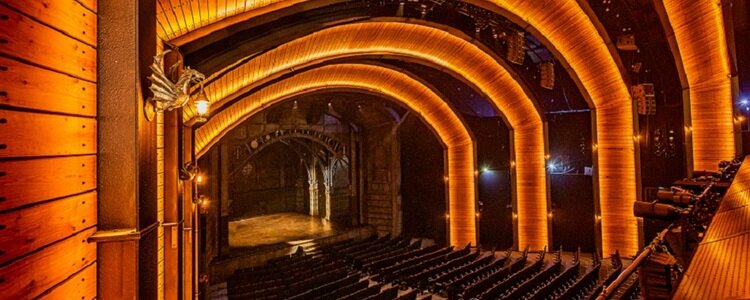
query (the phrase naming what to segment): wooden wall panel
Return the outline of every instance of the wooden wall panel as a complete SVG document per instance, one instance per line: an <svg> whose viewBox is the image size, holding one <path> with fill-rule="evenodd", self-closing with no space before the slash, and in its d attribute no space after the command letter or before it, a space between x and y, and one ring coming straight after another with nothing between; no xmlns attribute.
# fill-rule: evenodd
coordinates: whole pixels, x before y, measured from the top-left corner
<svg viewBox="0 0 750 300"><path fill-rule="evenodd" d="M30 1L26 0L3 0L6 4L22 12L47 25L52 26L70 36L94 47L96 46L96 38L97 34L96 27L96 15L90 11L81 4L73 0Z"/></svg>
<svg viewBox="0 0 750 300"><path fill-rule="evenodd" d="M97 297L97 244L86 241L95 232L98 219L96 182L97 164L97 112L96 59L97 31L96 0L48 0L42 1L0 0L0 267L0 299L27 299L40 297L48 299L92 299Z"/></svg>
<svg viewBox="0 0 750 300"><path fill-rule="evenodd" d="M97 196L96 191L84 194L46 203L23 209L0 214L0 265L22 255L36 250L43 246L65 238L97 223Z"/></svg>
<svg viewBox="0 0 750 300"><path fill-rule="evenodd" d="M88 9L95 13L97 12L97 1L99 0L76 0L76 1Z"/></svg>
<svg viewBox="0 0 750 300"><path fill-rule="evenodd" d="M12 56L67 74L90 81L96 81L96 53L94 48L81 42L71 38L56 30L35 21L5 6L0 5L0 13L8 18L0 18L0 27L13 28L13 30L4 30L0 31L0 53Z"/></svg>
<svg viewBox="0 0 750 300"><path fill-rule="evenodd" d="M91 190L96 187L96 157L93 155L56 158L50 158L26 160L0 161L0 187L4 187L0 191L0 212L20 206L46 200L58 198Z"/></svg>
<svg viewBox="0 0 750 300"><path fill-rule="evenodd" d="M92 118L86 118L14 111L0 110L0 158L19 157L50 156L86 154L96 153L96 121Z"/></svg>
<svg viewBox="0 0 750 300"><path fill-rule="evenodd" d="M58 286L54 287L51 291L43 295L38 299L47 299L51 300L58 299L76 299L87 300L96 298L97 292L96 280L97 268L96 263L90 265L80 272L72 277L69 278Z"/></svg>
<svg viewBox="0 0 750 300"><path fill-rule="evenodd" d="M91 228L62 241L61 241L23 258L0 268L0 291L3 299L26 299L35 297L59 283L88 265L96 259L96 243L87 243L87 240L97 229Z"/></svg>
<svg viewBox="0 0 750 300"><path fill-rule="evenodd" d="M96 116L96 84L73 77L26 64L4 57L0 57L0 75L3 79L0 89L0 105L71 114L86 116Z"/></svg>

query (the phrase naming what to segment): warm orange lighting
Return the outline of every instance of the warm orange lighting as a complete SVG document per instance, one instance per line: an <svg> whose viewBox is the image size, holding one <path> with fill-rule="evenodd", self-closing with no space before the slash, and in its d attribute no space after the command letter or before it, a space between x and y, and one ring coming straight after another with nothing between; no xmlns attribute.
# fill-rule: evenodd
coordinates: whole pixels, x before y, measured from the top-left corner
<svg viewBox="0 0 750 300"><path fill-rule="evenodd" d="M204 180L204 179L203 175L199 174L197 176L196 174L195 180L197 184L202 184Z"/></svg>
<svg viewBox="0 0 750 300"><path fill-rule="evenodd" d="M718 161L731 159L736 155L734 129L732 122L733 109L729 61L721 1L698 1L664 0L663 4L674 33L688 85L690 101L690 116L692 128L685 133L692 133L692 149L694 169L716 170Z"/></svg>
<svg viewBox="0 0 750 300"><path fill-rule="evenodd" d="M448 32L422 25L394 22L366 22L338 26L322 30L282 45L224 72L205 88L214 102L211 107L219 107L264 82L277 78L291 70L297 70L333 59L376 53L380 55L392 55L422 61L453 72L478 88L498 107L513 128L514 151L515 159L523 163L516 166L515 170L519 219L519 242L533 249L541 249L548 244L547 220L545 216L547 209L547 192L545 171L543 126L540 114L523 89L499 63L477 46ZM185 109L185 118L190 119L195 113ZM198 153L205 146L197 142ZM423 43L427 39L433 43ZM313 44L317 47L308 47Z"/></svg>
<svg viewBox="0 0 750 300"><path fill-rule="evenodd" d="M194 101L196 109L196 118L198 122L205 122L207 119L209 111L209 107L210 103L208 99L206 98L205 93L204 91L201 91L200 96Z"/></svg>
<svg viewBox="0 0 750 300"><path fill-rule="evenodd" d="M596 109L596 135L598 164L597 168L600 205L602 217L602 253L612 253L616 248L626 256L635 254L638 250L638 232L637 221L632 213L632 206L638 195L636 183L635 144L632 140L634 127L630 94L612 54L593 23L577 1L563 0L534 1L524 0L468 0L479 5L485 2L490 2L500 8L494 8L490 5L483 5L502 14L503 9L515 19L524 21L531 30L535 30L548 48L557 53L557 57L570 66L573 78L583 86L583 93L591 99Z"/></svg>
<svg viewBox="0 0 750 300"><path fill-rule="evenodd" d="M294 0L296 1L282 0L224 1L218 2L214 0L195 0L179 1L179 4L171 0L158 0L156 7L157 11L156 15L157 19L157 34L163 40L169 40L181 36L205 26L209 25L240 14L249 13L256 9L267 6L275 6L279 9L287 7L291 4L295 4L304 1Z"/></svg>
<svg viewBox="0 0 750 300"><path fill-rule="evenodd" d="M604 254L618 249L627 256L637 252L637 224L629 210L638 193L636 189L634 146L623 143L631 138L629 133L633 127L629 92L620 75L611 53L592 22L576 1L562 0L539 1L517 0L468 0L470 2L527 23L528 28L538 31L538 35L546 41L546 46L557 53L562 60L570 65L575 80L579 81L597 109L597 136L602 148L599 152L599 185L600 203L605 222L602 226ZM242 13L250 13L253 9L268 8L268 12L274 11L273 7L285 3L294 4L311 1L298 0L290 1L254 1L249 5L232 6L232 9L210 8L211 0L195 0L210 7L196 18L194 9L187 14L192 17L181 21L178 16L187 16L182 11L178 12L166 4L156 16L163 31L162 36L173 37L182 35ZM537 172L544 172L544 163L538 166ZM521 232L518 237L524 239L525 233ZM703 32L710 34L717 31L708 30ZM542 198L533 197L537 203ZM727 99L727 97L716 97L716 99ZM190 10L198 6L190 5ZM704 5L713 5L712 1ZM183 10L186 6L177 6ZM432 39L415 39L419 41Z"/></svg>
<svg viewBox="0 0 750 300"><path fill-rule="evenodd" d="M196 130L196 150L201 154L220 139L224 134L254 114L271 105L294 96L326 89L344 88L361 90L366 92L377 93L405 104L415 113L421 116L435 131L446 147L448 167L448 197L450 217L449 227L451 244L458 245L469 243L476 244L474 146L471 137L461 120L443 100L426 86L402 73L379 66L356 64L335 64L317 68L294 75L272 84L219 112L203 126Z"/></svg>

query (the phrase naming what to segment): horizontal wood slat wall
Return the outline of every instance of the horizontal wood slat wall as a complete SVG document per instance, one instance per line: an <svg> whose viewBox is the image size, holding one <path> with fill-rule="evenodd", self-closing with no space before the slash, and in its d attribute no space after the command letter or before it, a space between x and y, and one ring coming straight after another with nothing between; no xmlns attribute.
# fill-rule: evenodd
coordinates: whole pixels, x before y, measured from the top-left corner
<svg viewBox="0 0 750 300"><path fill-rule="evenodd" d="M0 236L0 264L16 258L48 244L62 239L91 226L97 222L96 199L96 192L88 193L38 205L25 209L0 214L0 223L4 227Z"/></svg>
<svg viewBox="0 0 750 300"><path fill-rule="evenodd" d="M0 184L3 188L0 192L0 198L4 199L0 204L0 211L34 203L89 191L96 188L96 158L93 154L85 156L79 156L52 158L18 160L10 161L0 161Z"/></svg>
<svg viewBox="0 0 750 300"><path fill-rule="evenodd" d="M58 242L0 268L0 277L5 281L0 281L0 287L3 299L28 299L32 295L39 295L61 282L91 263L96 259L96 244L86 241L97 229L90 228L62 241Z"/></svg>
<svg viewBox="0 0 750 300"><path fill-rule="evenodd" d="M97 146L96 97L96 59L97 31L96 0L50 0L44 1L0 0L0 299L26 299L39 297L49 299L94 299L97 295L96 265L97 245L87 241L96 230L97 220L96 161Z"/></svg>
<svg viewBox="0 0 750 300"><path fill-rule="evenodd" d="M37 22L31 18L0 4L0 14L8 17L2 19L3 27L10 30L3 30L0 34L0 39L5 42L0 44L0 53L7 54L37 65L93 82L96 82L96 49L70 37L54 29Z"/></svg>
<svg viewBox="0 0 750 300"><path fill-rule="evenodd" d="M6 93L0 96L0 104L14 107L85 116L96 116L96 84L67 75L22 63L12 59L0 57L0 74L3 78L3 84L2 91Z"/></svg>
<svg viewBox="0 0 750 300"><path fill-rule="evenodd" d="M96 38L97 34L96 27L96 14L92 12L81 4L73 0L57 1L39 1L17 0L4 0L8 5L18 10L27 15L32 16L38 21L48 26L51 26L67 35L85 43L96 48Z"/></svg>
<svg viewBox="0 0 750 300"><path fill-rule="evenodd" d="M92 299L96 297L96 286L97 264L93 263L80 272L66 280L48 293L41 296L40 299L46 299L50 300L59 299Z"/></svg>
<svg viewBox="0 0 750 300"><path fill-rule="evenodd" d="M67 155L92 154L96 153L96 120L92 118L86 118L6 110L0 113L0 146L0 158L19 157L58 156Z"/></svg>

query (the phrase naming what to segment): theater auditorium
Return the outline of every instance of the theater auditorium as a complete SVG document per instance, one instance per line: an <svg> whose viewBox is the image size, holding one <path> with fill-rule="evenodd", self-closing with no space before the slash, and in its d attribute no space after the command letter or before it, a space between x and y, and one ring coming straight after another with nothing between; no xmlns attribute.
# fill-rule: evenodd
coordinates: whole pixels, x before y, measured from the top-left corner
<svg viewBox="0 0 750 300"><path fill-rule="evenodd" d="M206 299L486 300L491 299L750 299L750 159L750 76L750 8L747 0L0 0L0 299Z"/></svg>

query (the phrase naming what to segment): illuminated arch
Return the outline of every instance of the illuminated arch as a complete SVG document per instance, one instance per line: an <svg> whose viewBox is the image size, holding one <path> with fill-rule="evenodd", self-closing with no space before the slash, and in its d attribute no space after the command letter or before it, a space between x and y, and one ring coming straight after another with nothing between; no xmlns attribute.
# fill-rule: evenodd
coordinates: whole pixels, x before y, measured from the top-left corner
<svg viewBox="0 0 750 300"><path fill-rule="evenodd" d="M472 4L491 10L508 18L534 34L555 54L581 88L583 96L595 106L595 157L599 205L601 220L602 251L609 254L616 249L627 255L635 254L638 247L638 237L637 222L631 212L632 202L639 198L636 159L636 132L630 96L610 48L578 2L566 0L534 1L518 0L467 0ZM237 19L231 22L219 21L227 26L257 16L256 11L234 13L222 11L225 16ZM301 3L322 6L341 1L296 0L288 3ZM271 1L268 11L273 11L278 1Z"/></svg>
<svg viewBox="0 0 750 300"><path fill-rule="evenodd" d="M300 73L272 84L254 93L219 112L205 124L196 130L196 152L202 154L230 130L255 113L275 103L294 96L324 89L335 89L339 88L363 90L379 94L403 103L420 116L431 126L446 147L447 153L448 175L447 179L450 217L449 226L451 245L461 245L470 242L476 244L475 195L475 172L474 145L470 135L463 123L447 103L431 90L417 81L399 72L378 66L358 64L340 64L325 66Z"/></svg>
<svg viewBox="0 0 750 300"><path fill-rule="evenodd" d="M260 81L266 81L282 72L296 70L317 62L344 57L362 55L389 55L404 56L426 61L460 76L479 90L501 111L512 130L514 159L519 162L514 169L518 216L518 243L520 247L529 246L533 249L541 249L548 244L547 190L545 169L544 130L540 114L534 104L523 89L497 61L478 47L445 31L422 25L394 22L364 22L338 26L322 30L279 46L227 71L206 86L207 97L216 101L230 97L237 97L248 92ZM185 118L190 119L194 112L189 109L185 111ZM424 43L428 39L433 43Z"/></svg>
<svg viewBox="0 0 750 300"><path fill-rule="evenodd" d="M684 105L689 108L685 116L685 135L687 143L692 141L692 148L687 151L689 162L688 170L715 170L719 161L733 159L736 153L735 128L733 121L733 112L730 63L724 26L721 1L685 1L663 0L656 3L655 8L659 14L675 60L683 91Z"/></svg>

